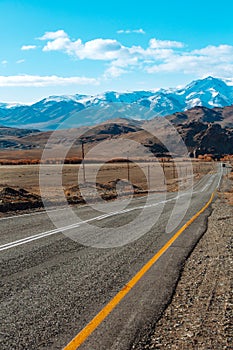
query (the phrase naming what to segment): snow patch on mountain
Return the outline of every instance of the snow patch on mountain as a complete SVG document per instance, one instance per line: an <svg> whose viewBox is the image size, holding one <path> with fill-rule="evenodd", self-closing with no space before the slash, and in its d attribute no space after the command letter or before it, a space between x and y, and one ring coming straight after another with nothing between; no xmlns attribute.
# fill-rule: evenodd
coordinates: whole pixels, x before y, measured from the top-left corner
<svg viewBox="0 0 233 350"><path fill-rule="evenodd" d="M211 77L207 77L192 82L184 87L143 91L124 92L108 91L104 93L92 96L79 94L73 95L51 96L29 106L13 106L8 104L0 103L0 124L8 126L31 127L34 125L43 125L45 130L58 128L59 124L67 120L72 117L73 126L91 125L113 118L126 118L146 120L150 119L156 116L163 116L177 112L185 111L196 106L201 106L209 108L218 107L224 107L233 104L233 79L219 79Z"/></svg>
<svg viewBox="0 0 233 350"><path fill-rule="evenodd" d="M0 101L0 108L10 109L12 108L19 107L23 106L23 104L15 103L1 103Z"/></svg>

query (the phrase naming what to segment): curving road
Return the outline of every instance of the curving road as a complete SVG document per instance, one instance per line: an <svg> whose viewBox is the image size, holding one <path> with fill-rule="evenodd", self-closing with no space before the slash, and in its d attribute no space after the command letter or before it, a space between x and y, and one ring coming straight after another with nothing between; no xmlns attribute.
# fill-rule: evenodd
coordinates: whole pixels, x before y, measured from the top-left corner
<svg viewBox="0 0 233 350"><path fill-rule="evenodd" d="M0 349L73 349L68 344L104 307L166 243L177 231L207 203L212 193L220 184L223 169L219 167L218 173L206 175L194 187L190 205L182 221L168 234L165 229L178 196L180 212L187 203L188 193L169 193L165 199L159 194L152 194L149 203L143 198L134 198L125 210L117 209L106 215L102 215L88 206L74 208L80 219L76 222L67 214L67 210L61 208L50 212L58 226L54 226L46 212L40 212L0 219L1 310ZM133 342L145 332L149 331L169 301L178 279L183 263L206 228L206 223L210 208L208 208L186 229L172 245L140 279L137 283L81 345L79 349L98 350L126 350L131 348ZM141 237L125 245L120 245L121 240L113 238L113 245L118 242L120 246L106 249L98 248L104 241L102 234L102 227L111 229L115 227L121 233L124 226L136 218L146 205L145 211L141 220L142 233L157 211L162 210L159 218ZM136 230L131 224L127 232L127 237L135 237ZM89 230L89 225L94 227L95 236ZM96 247L91 247L94 238Z"/></svg>

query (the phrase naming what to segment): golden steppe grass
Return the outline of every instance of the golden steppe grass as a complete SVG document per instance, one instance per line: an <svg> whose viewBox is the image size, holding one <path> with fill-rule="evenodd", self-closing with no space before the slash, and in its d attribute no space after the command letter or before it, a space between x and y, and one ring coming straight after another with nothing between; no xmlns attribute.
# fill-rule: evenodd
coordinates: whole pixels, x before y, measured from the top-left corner
<svg viewBox="0 0 233 350"><path fill-rule="evenodd" d="M166 176L166 185L170 191L174 191L178 188L178 184L183 178L183 182L194 175L194 179L198 179L206 173L215 171L216 163L212 162L193 162L193 175L191 170L188 166L188 163L183 160L177 160L178 168L181 174L180 178L177 177L177 171L171 161L160 163L156 162L124 163L88 164L85 164L86 182L96 182L100 184L106 184L117 179L126 180L130 180L131 183L145 191L148 190L148 177L150 182L149 186L152 191L159 191L165 186L162 174L163 168ZM0 187L2 188L7 186L15 188L22 188L32 193L40 194L39 177L40 169L40 165L15 165L3 166L0 166ZM51 196L53 192L56 192L56 188L54 188L54 182L50 180L57 176L61 176L64 190L84 182L82 165L74 164L66 164L62 166L54 164L52 165L43 165L44 172L48 179L48 195Z"/></svg>

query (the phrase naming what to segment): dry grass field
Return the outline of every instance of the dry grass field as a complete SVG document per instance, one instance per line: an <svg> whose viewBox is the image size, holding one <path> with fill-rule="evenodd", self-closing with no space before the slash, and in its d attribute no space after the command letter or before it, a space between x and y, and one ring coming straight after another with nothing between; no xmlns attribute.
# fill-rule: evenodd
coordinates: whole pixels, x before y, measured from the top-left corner
<svg viewBox="0 0 233 350"><path fill-rule="evenodd" d="M134 186L142 191L148 191L148 188L153 191L158 191L165 190L173 191L177 190L180 181L184 187L188 179L192 178L196 180L207 173L215 171L216 167L216 162L193 162L192 165L184 160L176 160L177 169L172 161L157 163L159 162L121 163L91 164L85 164L85 177L86 185L97 184L115 187L117 182L120 180L126 183L131 182ZM29 192L40 195L40 187L39 183L40 165L12 165L8 166L0 166L0 189L7 187L11 187L15 189L23 188ZM66 164L62 166L57 164L51 165L43 165L43 173L47 178L47 189L48 197L52 198L56 191L54 178L61 177L64 190L67 191L80 185L84 184L84 179L83 166L75 164L74 165ZM163 170L165 174L165 179L163 176Z"/></svg>

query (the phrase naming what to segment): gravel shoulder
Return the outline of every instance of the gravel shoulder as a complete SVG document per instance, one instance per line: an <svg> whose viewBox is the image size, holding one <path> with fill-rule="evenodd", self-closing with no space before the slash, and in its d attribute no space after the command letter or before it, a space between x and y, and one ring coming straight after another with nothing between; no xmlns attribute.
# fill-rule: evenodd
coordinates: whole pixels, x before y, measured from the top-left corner
<svg viewBox="0 0 233 350"><path fill-rule="evenodd" d="M186 262L172 300L153 330L150 335L146 335L136 344L131 348L137 350L154 349L191 350L189 349L208 350L231 349L233 341L232 336L233 332L232 325L232 296L233 256L232 252L233 240L232 234L233 220L233 206L227 201L225 196L221 193L212 206L213 210L208 222L208 228L206 232L200 240L195 248ZM229 178L224 180L222 188L222 192L232 192L231 185Z"/></svg>

